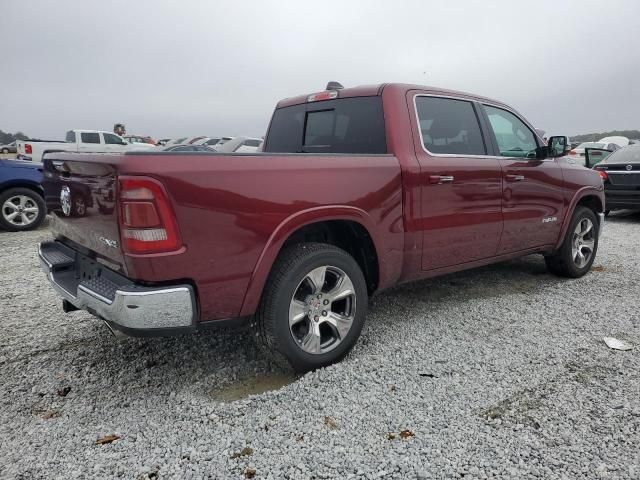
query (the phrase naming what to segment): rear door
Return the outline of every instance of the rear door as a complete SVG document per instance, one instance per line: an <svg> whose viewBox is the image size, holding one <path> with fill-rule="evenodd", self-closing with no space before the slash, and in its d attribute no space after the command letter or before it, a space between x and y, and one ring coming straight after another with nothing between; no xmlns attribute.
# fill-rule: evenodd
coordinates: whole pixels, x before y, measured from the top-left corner
<svg viewBox="0 0 640 480"><path fill-rule="evenodd" d="M83 152L96 152L100 151L101 141L99 132L80 132L78 140L78 151Z"/></svg>
<svg viewBox="0 0 640 480"><path fill-rule="evenodd" d="M494 256L498 247L502 230L501 179L501 168L499 159L489 154L490 150L482 130L476 104L469 99L435 96L414 91L408 93L408 100L417 134L416 153L421 171L421 226L423 233L423 250L422 269L429 270L466 263Z"/></svg>
<svg viewBox="0 0 640 480"><path fill-rule="evenodd" d="M122 152L127 150L128 145L125 145L120 137L114 134L104 132L102 134L104 142L104 151L111 152Z"/></svg>
<svg viewBox="0 0 640 480"><path fill-rule="evenodd" d="M482 104L493 148L499 156L503 174L502 183L502 208L504 220L504 228L499 250L500 254L514 252L547 245L554 245L559 237L565 208L562 170L555 158L536 159L536 150L542 143L531 127L515 113L501 106Z"/></svg>

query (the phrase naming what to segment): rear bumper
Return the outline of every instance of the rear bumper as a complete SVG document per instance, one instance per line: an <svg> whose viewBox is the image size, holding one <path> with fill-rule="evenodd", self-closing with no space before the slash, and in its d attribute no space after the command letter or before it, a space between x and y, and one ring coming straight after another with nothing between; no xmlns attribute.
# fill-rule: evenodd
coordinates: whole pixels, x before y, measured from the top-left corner
<svg viewBox="0 0 640 480"><path fill-rule="evenodd" d="M39 249L40 263L52 286L63 299L78 309L85 310L108 322L110 327L131 335L145 335L162 334L176 330L189 329L195 327L197 312L193 286L180 284L156 288L137 284L91 259L57 241L41 242Z"/></svg>
<svg viewBox="0 0 640 480"><path fill-rule="evenodd" d="M632 190L610 189L605 189L605 194L606 208L609 209L624 209L622 208L636 209L640 208L640 190Z"/></svg>

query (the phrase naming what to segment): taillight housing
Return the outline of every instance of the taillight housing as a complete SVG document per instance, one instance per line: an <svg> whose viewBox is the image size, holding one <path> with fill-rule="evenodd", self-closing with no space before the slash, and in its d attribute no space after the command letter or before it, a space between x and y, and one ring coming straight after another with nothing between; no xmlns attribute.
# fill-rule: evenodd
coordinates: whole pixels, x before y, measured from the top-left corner
<svg viewBox="0 0 640 480"><path fill-rule="evenodd" d="M32 154L32 148L31 144L25 144L24 146L25 150L25 154Z"/></svg>
<svg viewBox="0 0 640 480"><path fill-rule="evenodd" d="M577 155L577 152L574 150L570 150L569 153L569 155Z"/></svg>
<svg viewBox="0 0 640 480"><path fill-rule="evenodd" d="M141 176L121 176L119 180L119 218L121 243L126 254L151 254L176 251L183 247L174 213L163 185L158 181L152 178Z"/></svg>
<svg viewBox="0 0 640 480"><path fill-rule="evenodd" d="M603 181L608 181L609 179L608 175L606 171L601 169L596 169L596 170L600 176Z"/></svg>

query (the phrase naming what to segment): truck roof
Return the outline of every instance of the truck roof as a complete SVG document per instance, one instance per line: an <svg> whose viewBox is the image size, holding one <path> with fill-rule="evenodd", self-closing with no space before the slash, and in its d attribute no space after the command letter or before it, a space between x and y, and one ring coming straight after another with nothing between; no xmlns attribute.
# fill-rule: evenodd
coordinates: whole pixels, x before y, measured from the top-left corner
<svg viewBox="0 0 640 480"><path fill-rule="evenodd" d="M357 86L338 90L337 98L344 98L382 95L383 90L388 89L400 90L406 92L412 90L428 91L429 93L454 96L460 96L479 101L488 102L498 105L506 105L502 102L486 97L464 92L436 87L411 84L395 83L381 83L383 84ZM278 102L276 108L278 108L306 103L310 94L306 94L284 99Z"/></svg>

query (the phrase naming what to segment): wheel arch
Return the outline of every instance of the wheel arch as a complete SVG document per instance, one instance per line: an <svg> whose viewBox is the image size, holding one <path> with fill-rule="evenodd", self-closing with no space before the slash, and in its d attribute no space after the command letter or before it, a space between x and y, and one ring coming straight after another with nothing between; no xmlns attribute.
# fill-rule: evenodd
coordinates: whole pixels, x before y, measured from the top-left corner
<svg viewBox="0 0 640 480"><path fill-rule="evenodd" d="M283 249L293 244L318 241L340 247L350 253L362 268L370 293L377 290L384 275L383 266L380 261L381 244L376 236L375 224L366 212L354 207L339 207L319 207L299 212L289 217L279 224L268 240L254 268L243 303L240 314L242 316L252 315L257 309L263 290L275 260ZM360 244L350 244L353 239L361 240Z"/></svg>
<svg viewBox="0 0 640 480"><path fill-rule="evenodd" d="M605 205L604 194L602 190L598 190L597 188L588 186L589 187L584 187L577 192L572 199L566 214L564 218L560 236L555 246L556 249L561 246L576 208L579 206L584 206L590 209L596 213L604 213Z"/></svg>

